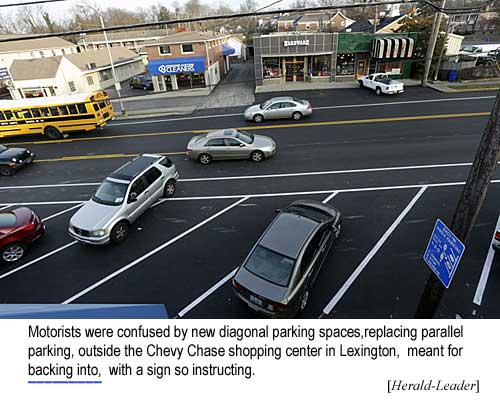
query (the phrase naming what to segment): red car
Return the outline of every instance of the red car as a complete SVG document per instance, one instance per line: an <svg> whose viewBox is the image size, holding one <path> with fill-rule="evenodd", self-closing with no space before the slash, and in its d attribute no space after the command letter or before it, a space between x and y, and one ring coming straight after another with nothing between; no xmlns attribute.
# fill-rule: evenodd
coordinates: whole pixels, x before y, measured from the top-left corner
<svg viewBox="0 0 500 400"><path fill-rule="evenodd" d="M10 211L4 211L0 212L0 255L2 260L7 263L12 263L17 261L25 255L28 246L43 235L45 227L38 216L31 210L25 207L21 207Z"/></svg>

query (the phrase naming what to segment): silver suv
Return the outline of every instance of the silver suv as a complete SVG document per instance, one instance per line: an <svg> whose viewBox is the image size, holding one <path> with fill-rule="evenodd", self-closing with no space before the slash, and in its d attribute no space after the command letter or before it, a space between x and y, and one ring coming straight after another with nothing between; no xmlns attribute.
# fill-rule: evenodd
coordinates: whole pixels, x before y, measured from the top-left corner
<svg viewBox="0 0 500 400"><path fill-rule="evenodd" d="M128 234L129 226L145 212L153 204L162 197L170 197L174 195L179 174L171 160L164 156L152 154L145 154L135 158L116 171L103 182L88 202L74 214L69 223L69 234L79 241L90 244L102 245L110 243L117 244L125 240Z"/></svg>

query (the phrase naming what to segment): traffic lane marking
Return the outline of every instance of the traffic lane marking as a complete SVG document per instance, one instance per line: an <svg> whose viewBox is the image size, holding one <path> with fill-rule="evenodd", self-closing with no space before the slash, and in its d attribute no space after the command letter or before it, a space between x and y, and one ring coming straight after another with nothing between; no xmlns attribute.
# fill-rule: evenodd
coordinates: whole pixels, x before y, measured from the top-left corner
<svg viewBox="0 0 500 400"><path fill-rule="evenodd" d="M409 116L378 118L354 119L350 120L324 121L301 123L258 125L238 127L233 129L244 131L253 131L277 129L312 127L359 124L380 123L392 122L413 121L458 118L468 118L490 116L491 112L470 112L468 113L454 113L429 115ZM66 139L47 141L48 140L25 142L3 143L6 145L50 145L54 144L86 141L149 137L151 136L184 135L189 134L193 135L206 133L218 129L206 129L202 130L192 130L165 132L159 132L101 136L96 136L81 138Z"/></svg>
<svg viewBox="0 0 500 400"><path fill-rule="evenodd" d="M425 103L434 103L454 101L466 101L475 100L494 99L496 96L476 96L472 97L464 97L456 98L436 99L414 100L403 101L387 102L360 104L338 105L313 107L313 113L317 110L324 110L348 108L375 107L397 105L401 105ZM199 116L183 117L163 119L148 121L138 121L111 123L108 126L117 126L158 123L182 121L187 120L187 121L200 119L217 118L225 118L229 117L240 116L243 118L243 112L238 113L222 114Z"/></svg>
<svg viewBox="0 0 500 400"><path fill-rule="evenodd" d="M52 162L69 161L92 160L100 159L119 158L127 158L136 157L141 155L140 153L130 154L116 153L118 154L103 154L89 155L67 156L58 158L48 159L42 159L34 160L33 163ZM180 152L164 152L154 153L157 154L170 156L175 155L184 155L187 153L184 151Z"/></svg>
<svg viewBox="0 0 500 400"><path fill-rule="evenodd" d="M333 309L338 303L370 262L401 222L414 206L427 189L427 186L423 186L411 200L405 208L379 240L366 256L356 268L352 274L324 308L321 317L323 317L331 313Z"/></svg>
<svg viewBox="0 0 500 400"><path fill-rule="evenodd" d="M159 252L203 226L240 204L248 200L248 197L243 197L222 210L221 210L175 237L171 239L135 260L131 262L103 278L67 299L62 302L62 304L69 304L77 300L107 282L126 271Z"/></svg>

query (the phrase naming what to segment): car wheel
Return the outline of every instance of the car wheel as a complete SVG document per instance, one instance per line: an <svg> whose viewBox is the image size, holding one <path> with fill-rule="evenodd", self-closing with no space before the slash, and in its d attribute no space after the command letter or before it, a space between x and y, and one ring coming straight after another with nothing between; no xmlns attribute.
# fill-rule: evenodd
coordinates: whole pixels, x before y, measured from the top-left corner
<svg viewBox="0 0 500 400"><path fill-rule="evenodd" d="M15 173L14 169L8 166L4 165L5 166L0 166L0 175L5 176L11 176Z"/></svg>
<svg viewBox="0 0 500 400"><path fill-rule="evenodd" d="M261 114L257 114L253 117L253 121L257 123L261 123L263 120L263 116Z"/></svg>
<svg viewBox="0 0 500 400"><path fill-rule="evenodd" d="M19 243L13 243L8 245L2 249L2 259L4 262L11 263L15 262L19 260L23 257L26 252L27 248L25 244Z"/></svg>
<svg viewBox="0 0 500 400"><path fill-rule="evenodd" d="M201 164L205 165L209 164L212 160L212 158L209 154L203 153L205 154L201 154L198 159Z"/></svg>
<svg viewBox="0 0 500 400"><path fill-rule="evenodd" d="M262 161L265 157L263 152L257 150L252 152L250 158L253 162L258 162Z"/></svg>
<svg viewBox="0 0 500 400"><path fill-rule="evenodd" d="M61 138L61 135L58 129L54 127L50 126L49 126L45 128L44 132L47 138L52 140L56 140Z"/></svg>
<svg viewBox="0 0 500 400"><path fill-rule="evenodd" d="M359 80L359 82L358 80L360 88L363 88L364 86L364 85L363 81Z"/></svg>
<svg viewBox="0 0 500 400"><path fill-rule="evenodd" d="M491 61L487 61L486 64L488 66L492 66L493 64L493 62Z"/></svg>
<svg viewBox="0 0 500 400"><path fill-rule="evenodd" d="M163 196L164 198L168 198L172 197L175 193L176 189L176 184L175 180L171 179L165 184Z"/></svg>
<svg viewBox="0 0 500 400"><path fill-rule="evenodd" d="M375 93L376 91L376 95L381 95L382 93L382 91L380 87L377 87Z"/></svg>
<svg viewBox="0 0 500 400"><path fill-rule="evenodd" d="M309 300L309 288L306 288L302 295L300 299L299 308L299 312L303 312L306 307Z"/></svg>
<svg viewBox="0 0 500 400"><path fill-rule="evenodd" d="M302 119L302 113L301 113L297 111L292 114L292 118L297 121L301 119Z"/></svg>
<svg viewBox="0 0 500 400"><path fill-rule="evenodd" d="M111 231L110 236L110 240L112 244L118 244L124 241L128 235L129 227L127 223L123 221L121 221L116 224Z"/></svg>

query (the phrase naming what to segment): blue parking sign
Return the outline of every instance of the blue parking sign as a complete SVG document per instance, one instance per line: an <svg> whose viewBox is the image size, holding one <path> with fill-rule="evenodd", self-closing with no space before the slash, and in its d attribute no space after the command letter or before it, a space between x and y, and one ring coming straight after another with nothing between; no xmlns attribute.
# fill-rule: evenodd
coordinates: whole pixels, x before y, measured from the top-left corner
<svg viewBox="0 0 500 400"><path fill-rule="evenodd" d="M437 276L447 289L448 288L466 247L441 220L437 219L436 223L424 255L424 260Z"/></svg>

